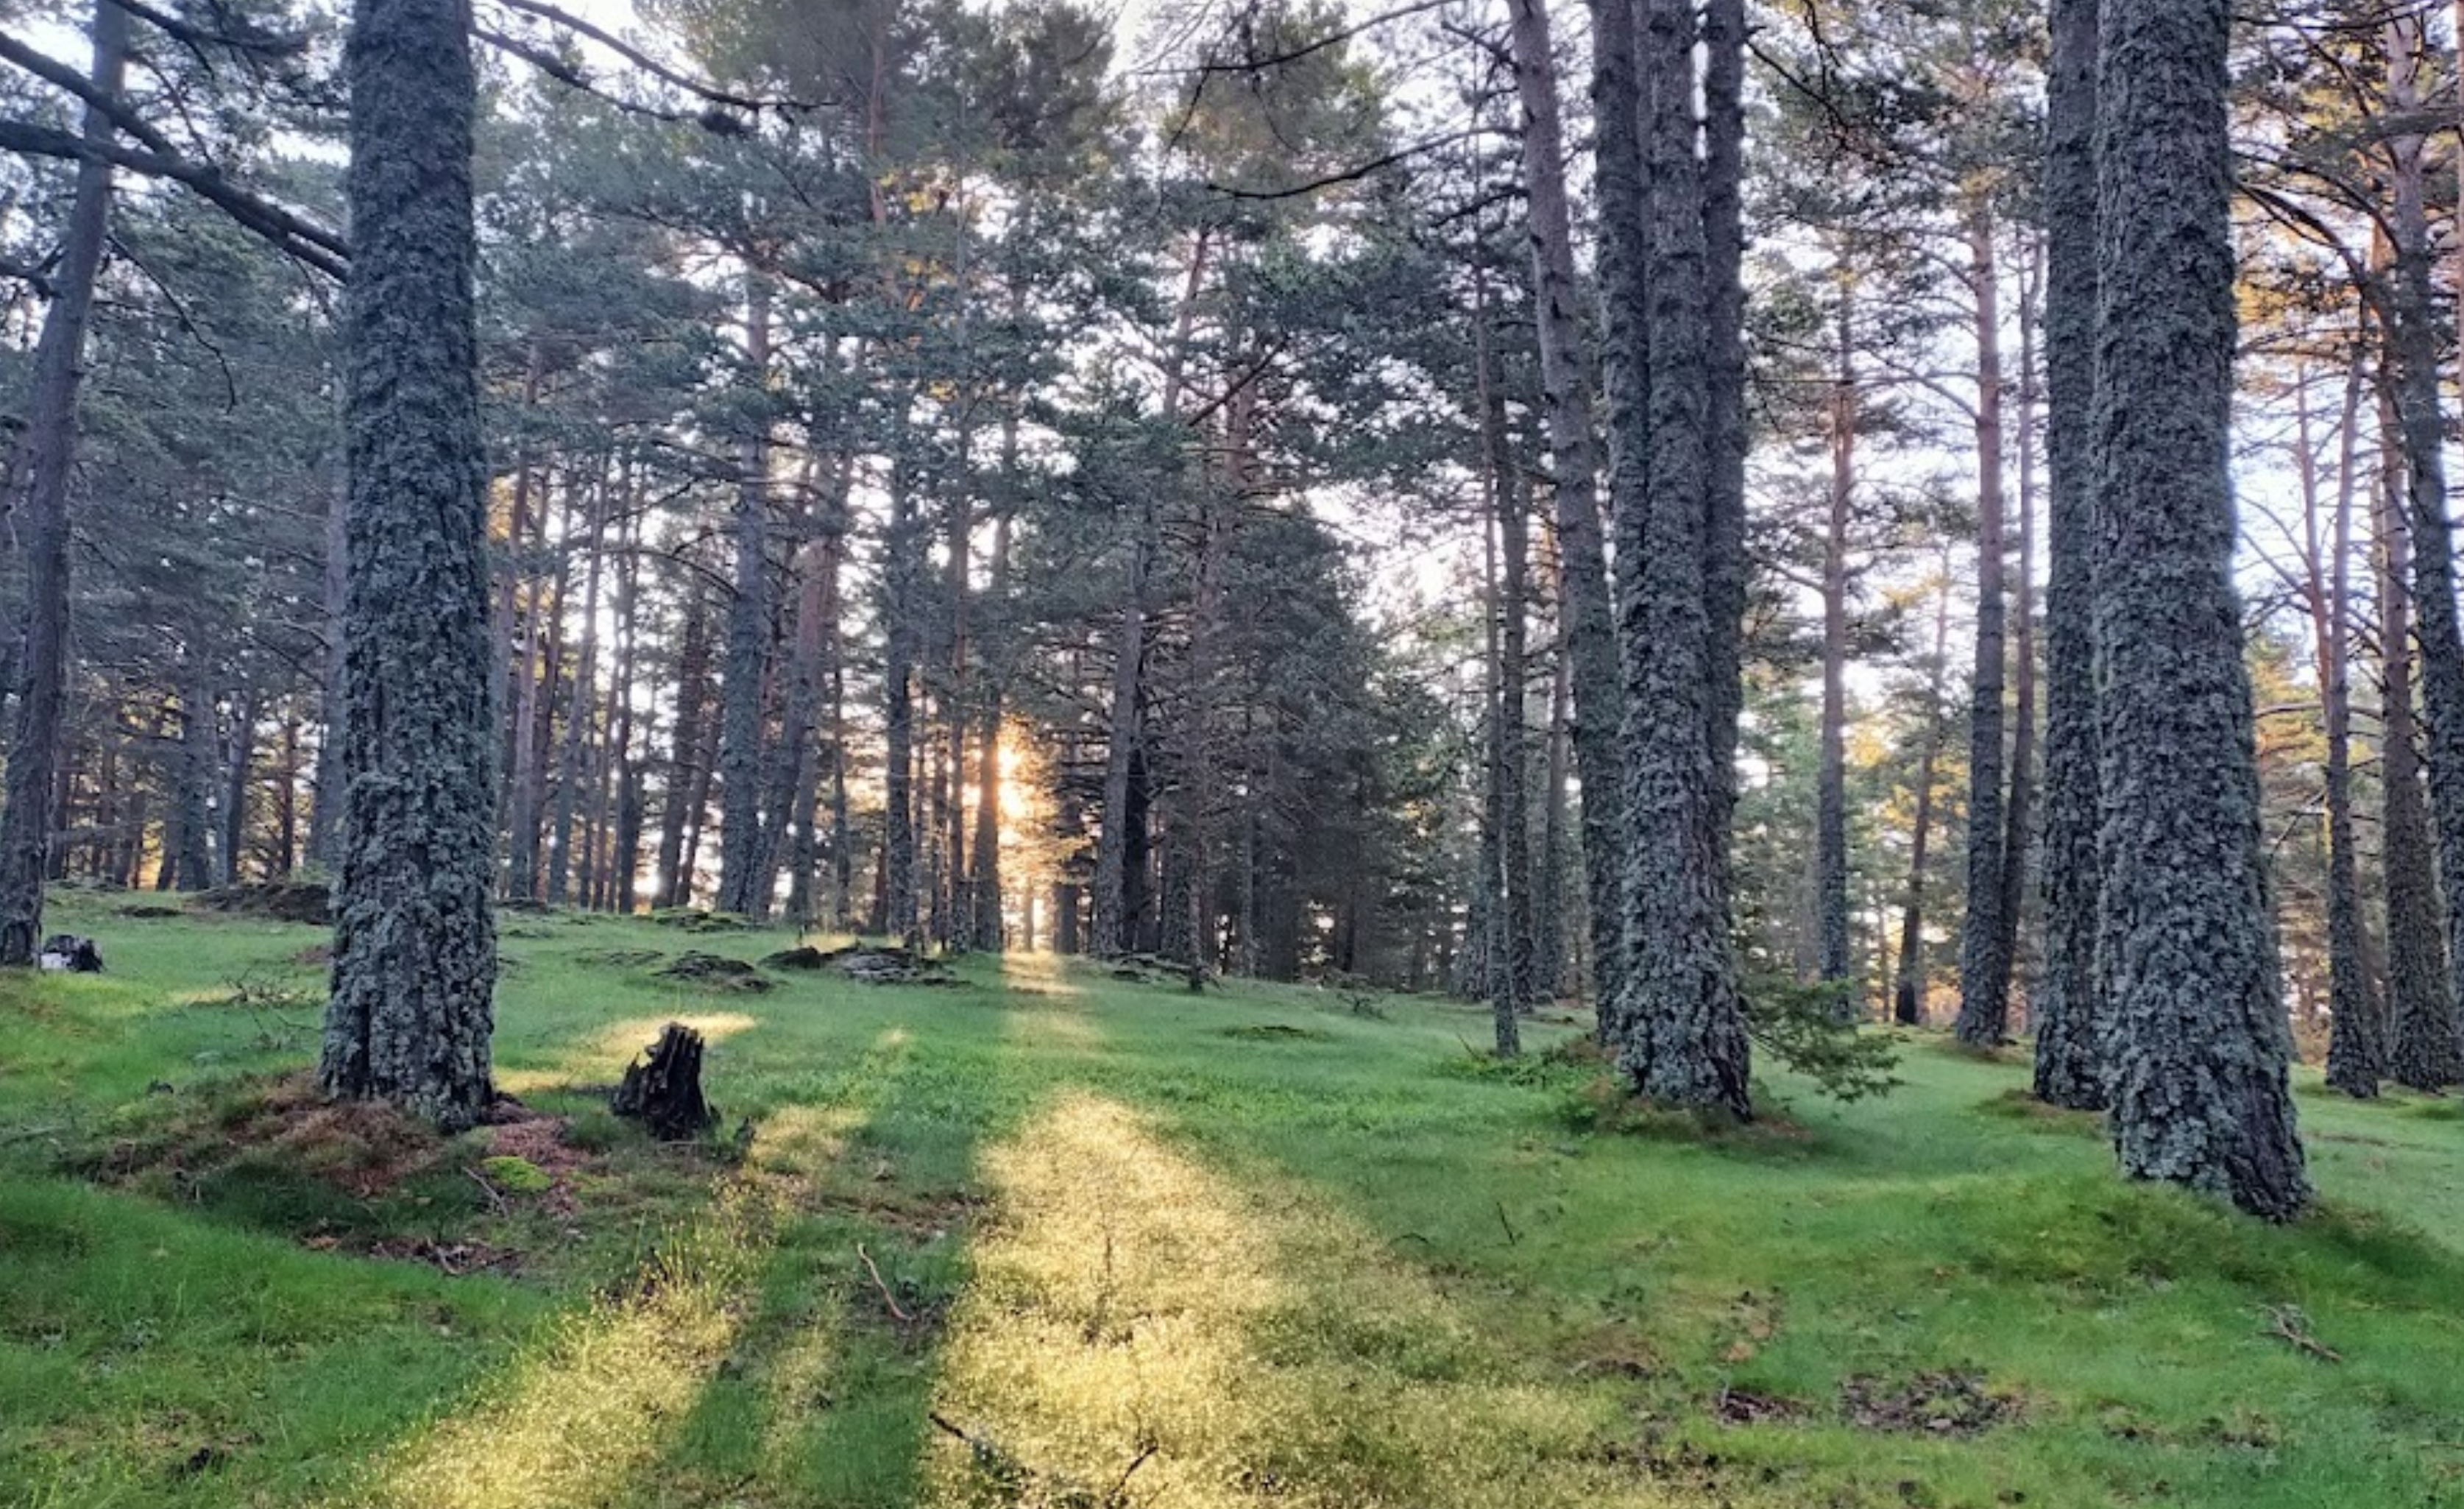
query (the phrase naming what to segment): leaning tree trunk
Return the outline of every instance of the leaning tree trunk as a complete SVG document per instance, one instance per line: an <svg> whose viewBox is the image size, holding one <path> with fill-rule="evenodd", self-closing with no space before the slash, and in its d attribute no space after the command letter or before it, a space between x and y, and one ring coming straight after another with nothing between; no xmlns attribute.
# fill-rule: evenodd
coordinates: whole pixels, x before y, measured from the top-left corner
<svg viewBox="0 0 2464 1509"><path fill-rule="evenodd" d="M2098 964L2100 786L2094 633L2096 489L2092 416L2095 401L2095 323L2098 300L2095 133L2098 0L2053 0L2053 54L2048 82L2049 142L2046 180L2047 443L2050 478L2049 576L2045 623L2047 678L2041 887L2045 907L2044 962L2030 1011L2035 1036L2034 1094L2050 1104L2078 1109L2102 1109L2109 1098L2105 1012L2100 1002Z"/></svg>
<svg viewBox="0 0 2464 1509"><path fill-rule="evenodd" d="M468 0L358 0L346 58L352 106L347 188L354 249L346 305L350 518L343 750L348 800L320 1081L328 1095L387 1100L451 1128L473 1124L491 1103L492 991L496 964L492 898L495 757L486 551L485 468L477 388L471 166L475 93Z"/></svg>
<svg viewBox="0 0 2464 1509"><path fill-rule="evenodd" d="M2105 0L2100 32L2098 385L2096 433L2101 541L2096 604L2105 826L2104 907L2119 1042L2113 1129L2123 1170L2227 1195L2247 1211L2278 1221L2297 1215L2310 1195L2288 1077L2291 1044L2262 858L2252 697L2231 566L2235 524L2229 459L2235 334L2227 55L2233 16L2228 0Z"/></svg>
<svg viewBox="0 0 2464 1509"><path fill-rule="evenodd" d="M1570 661L1574 707L1573 756L1582 789L1581 836L1595 999L1604 1008L1617 997L1622 979L1621 852L1623 757L1619 743L1623 691L1618 673L1617 628L1603 538L1590 386L1585 358L1571 215L1564 178L1564 144L1550 20L1545 0L1514 0L1509 7L1522 121L1522 152L1528 192L1541 377L1546 396L1565 655Z"/></svg>
<svg viewBox="0 0 2464 1509"><path fill-rule="evenodd" d="M79 161L67 231L52 274L53 297L37 344L29 398L25 472L29 479L16 527L26 544L27 593L17 713L7 762L5 807L0 807L0 965L33 965L41 941L45 881L51 859L52 797L56 776L65 696L69 609L68 493L75 460L77 401L85 334L108 232L113 179L110 165L97 154ZM98 0L92 26L92 83L116 98L123 77L128 33L127 13L109 0ZM83 140L95 149L109 145L114 131L104 112L89 107L83 115Z"/></svg>

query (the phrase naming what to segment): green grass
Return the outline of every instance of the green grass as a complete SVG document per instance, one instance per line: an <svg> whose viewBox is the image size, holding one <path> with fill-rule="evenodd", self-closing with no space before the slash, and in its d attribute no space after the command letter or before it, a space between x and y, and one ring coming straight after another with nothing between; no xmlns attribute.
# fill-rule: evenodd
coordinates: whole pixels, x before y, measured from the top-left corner
<svg viewBox="0 0 2464 1509"><path fill-rule="evenodd" d="M876 988L789 972L769 994L706 992L657 978L630 950L769 953L781 938L553 915L508 916L496 1054L508 1089L574 1121L560 1146L405 1143L358 1124L282 1141L283 1083L314 1049L317 932L244 920L134 920L84 896L62 902L59 924L100 936L111 974L0 980L0 1501L31 1505L2464 1505L2464 1117L2419 1097L2356 1106L2302 1084L2321 1213L2287 1231L2113 1176L2098 1125L2014 1099L2025 1070L1909 1038L1897 1096L1838 1108L1781 1076L1763 1085L1770 1122L1728 1134L1603 1107L1579 1062L1480 1063L1478 1012L1400 998L1359 1015L1337 994L1256 986L1193 997L1042 960L966 962L959 988ZM704 1026L711 1094L751 1150L654 1148L593 1097L671 1015Z"/></svg>

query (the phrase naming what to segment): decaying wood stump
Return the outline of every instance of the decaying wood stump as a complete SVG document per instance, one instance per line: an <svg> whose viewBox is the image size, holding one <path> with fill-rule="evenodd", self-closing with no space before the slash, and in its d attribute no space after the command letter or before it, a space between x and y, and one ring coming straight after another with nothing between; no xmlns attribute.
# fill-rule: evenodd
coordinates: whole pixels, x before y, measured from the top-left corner
<svg viewBox="0 0 2464 1509"><path fill-rule="evenodd" d="M705 1042L698 1032L673 1020L665 1025L656 1043L649 1047L647 1062L638 1056L628 1067L609 1104L616 1115L642 1121L656 1138L665 1141L685 1141L700 1136L717 1124L718 1115L704 1098L700 1077Z"/></svg>

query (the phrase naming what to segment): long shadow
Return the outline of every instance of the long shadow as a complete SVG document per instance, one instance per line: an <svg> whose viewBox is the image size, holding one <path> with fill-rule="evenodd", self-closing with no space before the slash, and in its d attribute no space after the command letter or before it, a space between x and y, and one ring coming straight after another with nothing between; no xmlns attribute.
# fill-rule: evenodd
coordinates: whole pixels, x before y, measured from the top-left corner
<svg viewBox="0 0 2464 1509"><path fill-rule="evenodd" d="M961 992L916 989L902 1026L819 1097L771 1109L754 1154L788 1193L783 1223L759 1273L736 1343L677 1430L655 1476L670 1492L752 1493L819 1509L888 1509L916 1502L935 1434L934 1399L940 1379L944 1324L971 1279L971 1229L983 1201L974 1183L979 1150L1016 1125L1037 1098L1031 1076L1015 1074L1003 1045L987 1039L981 1000L955 1000Z"/></svg>

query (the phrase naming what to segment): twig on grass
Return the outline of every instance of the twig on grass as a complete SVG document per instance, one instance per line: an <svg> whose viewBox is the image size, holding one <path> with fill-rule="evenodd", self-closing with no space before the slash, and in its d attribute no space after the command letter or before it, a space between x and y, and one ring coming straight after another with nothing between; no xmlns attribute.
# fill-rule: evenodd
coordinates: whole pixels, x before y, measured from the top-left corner
<svg viewBox="0 0 2464 1509"><path fill-rule="evenodd" d="M913 1323L913 1318L899 1305L863 1244L857 1243L856 1251L891 1315L902 1323ZM934 1421L964 1438L964 1432L957 1431L936 1416Z"/></svg>
<svg viewBox="0 0 2464 1509"><path fill-rule="evenodd" d="M2342 1354L2322 1343L2308 1333L2305 1319L2299 1309L2289 1306L2272 1307L2268 1313L2273 1327L2267 1334L2283 1341L2302 1351L2327 1362L2342 1364L2344 1360Z"/></svg>

